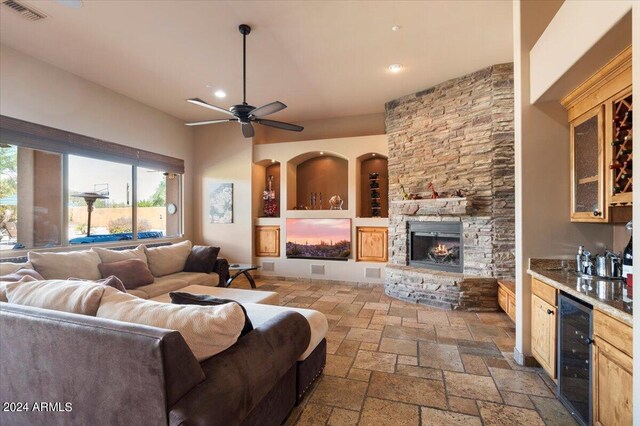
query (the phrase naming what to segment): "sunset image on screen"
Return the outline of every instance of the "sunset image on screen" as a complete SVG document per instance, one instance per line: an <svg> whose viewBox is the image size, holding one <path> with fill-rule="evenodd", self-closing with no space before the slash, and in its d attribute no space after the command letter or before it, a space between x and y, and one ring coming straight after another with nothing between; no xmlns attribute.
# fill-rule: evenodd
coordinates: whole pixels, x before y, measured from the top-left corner
<svg viewBox="0 0 640 426"><path fill-rule="evenodd" d="M350 256L351 224L350 219L287 219L287 257L310 258L332 258L345 259Z"/></svg>

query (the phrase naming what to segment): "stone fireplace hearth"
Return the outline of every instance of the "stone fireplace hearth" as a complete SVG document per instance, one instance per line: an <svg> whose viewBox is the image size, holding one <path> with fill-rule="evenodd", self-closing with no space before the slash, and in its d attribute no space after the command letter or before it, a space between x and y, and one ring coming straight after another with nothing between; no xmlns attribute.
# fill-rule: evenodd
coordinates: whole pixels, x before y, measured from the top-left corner
<svg viewBox="0 0 640 426"><path fill-rule="evenodd" d="M479 311L497 310L497 278L513 278L515 236L514 225L513 72L511 63L489 67L469 75L443 83L430 89L389 102L386 106L386 123L389 142L389 260L386 268L385 291L389 296L448 309ZM466 197L433 199L427 187L430 182L442 194L462 190ZM425 199L402 200L402 188Z"/></svg>

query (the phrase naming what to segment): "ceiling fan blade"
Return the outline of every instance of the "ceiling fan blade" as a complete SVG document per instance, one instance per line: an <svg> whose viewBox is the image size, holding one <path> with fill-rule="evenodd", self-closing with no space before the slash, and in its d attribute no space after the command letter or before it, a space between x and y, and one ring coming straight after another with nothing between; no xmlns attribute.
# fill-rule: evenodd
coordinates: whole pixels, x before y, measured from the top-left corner
<svg viewBox="0 0 640 426"><path fill-rule="evenodd" d="M282 110L288 107L284 103L277 101L270 103L254 109L250 114L255 117L262 117Z"/></svg>
<svg viewBox="0 0 640 426"><path fill-rule="evenodd" d="M254 129L251 123L241 123L242 132L244 137L246 138L250 138L254 136Z"/></svg>
<svg viewBox="0 0 640 426"><path fill-rule="evenodd" d="M200 106L211 109L218 112L233 116L234 114L227 110L223 108L212 105L198 98L190 98L192 99L187 99L187 102Z"/></svg>
<svg viewBox="0 0 640 426"><path fill-rule="evenodd" d="M207 121L195 122L185 123L185 125L190 126L195 126L213 124L221 123L238 121L235 117L234 119L230 119L212 120Z"/></svg>
<svg viewBox="0 0 640 426"><path fill-rule="evenodd" d="M301 132L304 128L304 127L298 125L277 121L264 119L257 119L253 120L260 124L268 126L285 130Z"/></svg>

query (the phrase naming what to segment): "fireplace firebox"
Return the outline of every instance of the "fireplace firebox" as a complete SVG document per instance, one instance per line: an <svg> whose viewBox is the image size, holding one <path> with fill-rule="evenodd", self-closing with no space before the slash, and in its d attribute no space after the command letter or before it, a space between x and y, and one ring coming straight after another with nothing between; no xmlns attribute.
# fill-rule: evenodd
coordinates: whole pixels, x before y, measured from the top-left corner
<svg viewBox="0 0 640 426"><path fill-rule="evenodd" d="M435 270L453 272L463 272L463 252L462 229L462 222L440 222L420 221L420 222L408 222L409 265L419 267Z"/></svg>

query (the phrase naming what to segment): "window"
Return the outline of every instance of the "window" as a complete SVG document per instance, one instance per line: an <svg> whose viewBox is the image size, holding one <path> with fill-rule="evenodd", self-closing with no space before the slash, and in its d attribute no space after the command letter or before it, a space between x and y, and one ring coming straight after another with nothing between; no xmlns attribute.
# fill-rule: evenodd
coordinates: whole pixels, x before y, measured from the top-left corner
<svg viewBox="0 0 640 426"><path fill-rule="evenodd" d="M129 165L73 155L68 155L68 232L70 244L109 242L133 238L133 211L131 201L133 167ZM89 203L94 208L89 212Z"/></svg>
<svg viewBox="0 0 640 426"><path fill-rule="evenodd" d="M145 238L148 234L161 233L167 236L180 236L181 215L178 208L180 204L180 175L139 167L137 167L137 208L138 238Z"/></svg>
<svg viewBox="0 0 640 426"><path fill-rule="evenodd" d="M0 148L1 163L0 168L1 179L0 188L0 233L1 231L0 249L4 249L59 246L64 238L63 229L63 205L62 201L63 187L62 169L63 159L61 154L3 144Z"/></svg>
<svg viewBox="0 0 640 426"><path fill-rule="evenodd" d="M181 175L114 161L63 153L54 153L3 143L0 147L0 250L50 247L80 244L91 244L181 235ZM133 226L135 216L138 222Z"/></svg>

